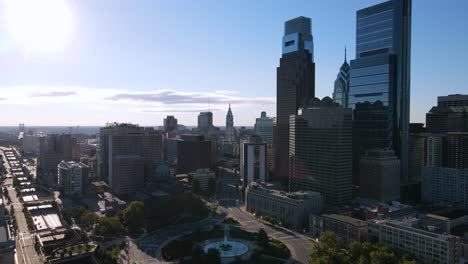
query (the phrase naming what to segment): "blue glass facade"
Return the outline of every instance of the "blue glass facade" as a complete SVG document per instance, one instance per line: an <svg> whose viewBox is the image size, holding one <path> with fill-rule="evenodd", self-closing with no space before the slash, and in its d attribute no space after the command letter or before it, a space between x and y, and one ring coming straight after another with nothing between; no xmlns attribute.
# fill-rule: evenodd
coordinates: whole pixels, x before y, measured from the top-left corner
<svg viewBox="0 0 468 264"><path fill-rule="evenodd" d="M350 84L348 99L348 106L354 109L357 103L381 101L388 110L388 119L391 123L389 132L392 139L389 148L393 149L401 160L401 183L407 182L408 177L409 121L410 84L411 8L411 0L391 0L358 11L356 21L356 59L351 61Z"/></svg>
<svg viewBox="0 0 468 264"><path fill-rule="evenodd" d="M285 23L285 32L283 37L282 46L282 54L303 50L307 50L312 56L312 63L314 60L314 56L313 37L311 33L311 22L310 18L304 17L300 17L290 20Z"/></svg>

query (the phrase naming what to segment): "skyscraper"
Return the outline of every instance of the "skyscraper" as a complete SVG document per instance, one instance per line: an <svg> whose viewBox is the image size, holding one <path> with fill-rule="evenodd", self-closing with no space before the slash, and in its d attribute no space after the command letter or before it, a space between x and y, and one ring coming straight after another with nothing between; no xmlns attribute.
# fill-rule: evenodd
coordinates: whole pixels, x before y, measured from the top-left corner
<svg viewBox="0 0 468 264"><path fill-rule="evenodd" d="M244 187L246 187L252 182L257 180L262 182L266 182L267 168L267 146L265 142L258 136L250 136L246 141L241 142L240 155L240 175L243 180Z"/></svg>
<svg viewBox="0 0 468 264"><path fill-rule="evenodd" d="M261 138L270 146L273 142L273 118L267 117L267 116L266 112L262 111L261 113L261 117L260 118L256 118L255 129L255 134Z"/></svg>
<svg viewBox="0 0 468 264"><path fill-rule="evenodd" d="M321 100L317 98L313 99L303 108L299 110L297 115L292 115L290 119L290 142L289 146L290 176L290 185L292 190L308 190L322 193L326 204L337 205L347 204L352 198L352 110L348 108L344 108L333 102L331 98L326 97Z"/></svg>
<svg viewBox="0 0 468 264"><path fill-rule="evenodd" d="M288 177L289 164L288 160L289 140L289 116L297 114L298 109L303 106L304 100L315 97L315 69L313 45L313 38L311 32L311 19L302 16L285 22L285 27L282 48L282 56L280 60L280 65L277 69L277 118L276 122L274 144L276 159L275 178L279 180L287 181Z"/></svg>
<svg viewBox="0 0 468 264"><path fill-rule="evenodd" d="M411 0L392 0L357 11L356 24L356 59L351 61L350 80L350 86L348 98L348 106L355 109L356 103L381 101L388 108L390 141L387 147L394 149L401 162L401 175L402 183L407 182L408 174L408 160L410 85L410 57L411 35Z"/></svg>
<svg viewBox="0 0 468 264"><path fill-rule="evenodd" d="M207 168L211 168L212 164L212 141L207 139L202 135L181 135L180 141L177 141L177 173L185 173L193 171L197 169Z"/></svg>
<svg viewBox="0 0 468 264"><path fill-rule="evenodd" d="M226 128L225 133L226 137L226 141L231 142L231 143L235 141L234 124L234 120L230 104L229 103L229 108L226 117Z"/></svg>
<svg viewBox="0 0 468 264"><path fill-rule="evenodd" d="M163 122L164 126L164 130L165 132L169 132L172 131L177 130L177 127L178 121L174 116L170 115L165 118L164 118Z"/></svg>
<svg viewBox="0 0 468 264"><path fill-rule="evenodd" d="M341 67L334 84L333 101L344 107L347 107L347 103L349 88L349 75L350 67L347 61L346 51L346 47L345 50L345 54L344 61Z"/></svg>

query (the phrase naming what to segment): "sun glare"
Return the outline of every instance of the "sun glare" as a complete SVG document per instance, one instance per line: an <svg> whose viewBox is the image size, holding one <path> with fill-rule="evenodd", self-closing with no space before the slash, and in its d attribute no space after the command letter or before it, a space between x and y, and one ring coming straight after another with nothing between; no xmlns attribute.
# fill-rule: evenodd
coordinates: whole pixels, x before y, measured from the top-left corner
<svg viewBox="0 0 468 264"><path fill-rule="evenodd" d="M8 32L14 39L19 44L28 52L38 51L43 52L51 52L63 48L71 33L72 27L72 20L71 13L65 1L61 0L4 0L5 4L5 15Z"/></svg>

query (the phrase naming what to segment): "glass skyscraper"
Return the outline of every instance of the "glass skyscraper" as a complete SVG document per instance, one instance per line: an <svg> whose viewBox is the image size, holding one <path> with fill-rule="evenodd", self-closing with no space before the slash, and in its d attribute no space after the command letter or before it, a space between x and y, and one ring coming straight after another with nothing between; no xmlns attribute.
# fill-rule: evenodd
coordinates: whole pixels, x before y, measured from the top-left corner
<svg viewBox="0 0 468 264"><path fill-rule="evenodd" d="M357 103L381 101L388 110L388 135L383 136L388 139L388 148L394 149L401 161L401 176L402 184L407 183L408 173L408 159L410 84L411 8L411 0L392 0L357 11L356 26L356 59L351 61L350 84L348 99L348 106L355 109Z"/></svg>
<svg viewBox="0 0 468 264"><path fill-rule="evenodd" d="M296 114L299 108L303 105L306 100L315 96L315 65L313 62L313 40L311 32L311 18L299 17L285 22L285 28L282 49L283 54L280 60L280 65L277 69L277 116L274 134L275 170L275 179L287 182L289 177L289 164L288 160L289 142L289 117Z"/></svg>
<svg viewBox="0 0 468 264"><path fill-rule="evenodd" d="M348 107L348 102L347 102L349 90L349 77L350 67L347 61L346 54L346 47L345 50L345 56L344 61L341 67L334 84L333 101L338 104L344 107Z"/></svg>

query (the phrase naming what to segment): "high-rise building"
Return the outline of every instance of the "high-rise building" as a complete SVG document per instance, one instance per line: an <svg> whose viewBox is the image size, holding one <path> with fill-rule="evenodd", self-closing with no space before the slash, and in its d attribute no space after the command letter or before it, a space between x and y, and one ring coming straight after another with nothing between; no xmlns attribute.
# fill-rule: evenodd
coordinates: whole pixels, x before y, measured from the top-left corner
<svg viewBox="0 0 468 264"><path fill-rule="evenodd" d="M321 100L317 98L310 100L307 105L299 110L297 115L292 115L290 119L290 142L289 146L290 176L290 185L292 190L309 190L321 193L326 204L337 205L345 204L351 201L352 197L352 110L348 108L344 108L333 102L331 98L326 97Z"/></svg>
<svg viewBox="0 0 468 264"><path fill-rule="evenodd" d="M442 134L430 134L426 136L425 159L425 166L430 167L445 167L447 163L446 158L446 135Z"/></svg>
<svg viewBox="0 0 468 264"><path fill-rule="evenodd" d="M149 178L154 170L161 163L162 157L162 133L151 128L144 128L137 125L122 123L111 123L100 129L100 158L99 156L101 178L108 181L111 188L118 194L125 194L132 193L144 186L144 181Z"/></svg>
<svg viewBox="0 0 468 264"><path fill-rule="evenodd" d="M277 69L277 117L276 121L274 142L275 154L275 178L279 180L287 181L288 177L289 163L288 157L289 141L289 116L297 114L298 109L303 106L304 101L315 96L315 69L313 45L313 38L311 32L311 19L302 16L285 22L285 28L282 47L282 56L280 60L280 65Z"/></svg>
<svg viewBox="0 0 468 264"><path fill-rule="evenodd" d="M424 124L418 123L411 123L410 126L409 156L409 174L408 181L404 187L407 190L403 190L403 194L408 196L402 197L404 201L405 200L420 201L421 192L422 170L425 164L425 151L427 135L425 132Z"/></svg>
<svg viewBox="0 0 468 264"><path fill-rule="evenodd" d="M178 122L176 118L174 116L170 115L169 115L163 120L164 130L166 132L170 132L176 130L177 130L177 126Z"/></svg>
<svg viewBox="0 0 468 264"><path fill-rule="evenodd" d="M432 107L430 111L426 115L426 121L427 131L433 133L460 132L468 132L468 105L467 101L468 95L451 95L447 96L439 96L437 106Z"/></svg>
<svg viewBox="0 0 468 264"><path fill-rule="evenodd" d="M204 135L206 136L210 136L215 135L219 133L219 128L218 128L213 125L213 113L211 112L201 112L198 116L198 129L199 133Z"/></svg>
<svg viewBox="0 0 468 264"><path fill-rule="evenodd" d="M232 143L233 142L235 141L234 121L234 119L231 108L230 104L229 103L229 108L226 117L226 125L225 136L225 140Z"/></svg>
<svg viewBox="0 0 468 264"><path fill-rule="evenodd" d="M356 104L353 114L353 182L355 185L359 185L359 163L361 156L371 149L383 149L391 147L391 140L390 128L391 124L388 113L388 106L385 106L382 102L378 101L373 103L367 102Z"/></svg>
<svg viewBox="0 0 468 264"><path fill-rule="evenodd" d="M348 106L354 109L357 103L381 101L387 109L390 145L385 146L394 149L401 162L401 179L403 184L408 181L408 159L409 137L410 95L410 62L411 32L411 0L391 0L357 11L356 19L356 59L351 61L350 82L348 100Z"/></svg>
<svg viewBox="0 0 468 264"><path fill-rule="evenodd" d="M63 161L58 164L58 185L62 187L65 194L69 195L76 194L83 194L87 192L89 184L89 167L81 162Z"/></svg>
<svg viewBox="0 0 468 264"><path fill-rule="evenodd" d="M425 167L423 170L422 193L422 200L426 202L453 207L460 207L468 209L468 169L461 169L442 167Z"/></svg>
<svg viewBox="0 0 468 264"><path fill-rule="evenodd" d="M333 101L344 107L347 107L348 105L347 101L348 97L349 89L349 77L350 67L347 61L346 51L346 47L345 50L345 54L344 61L341 67L334 84Z"/></svg>
<svg viewBox="0 0 468 264"><path fill-rule="evenodd" d="M212 157L211 159L212 151L211 140L206 140L203 135L181 135L180 139L177 143L177 173L186 173L197 170L195 169L211 168L212 162Z"/></svg>
<svg viewBox="0 0 468 264"><path fill-rule="evenodd" d="M464 106L468 106L468 95L454 94L446 96L438 96L438 106L443 107L447 107Z"/></svg>
<svg viewBox="0 0 468 264"><path fill-rule="evenodd" d="M244 187L247 187L251 182L256 181L265 182L267 178L267 146L265 142L258 136L250 136L246 141L241 142L240 155L240 175L243 180Z"/></svg>
<svg viewBox="0 0 468 264"><path fill-rule="evenodd" d="M448 132L447 135L447 167L451 168L466 169L468 168L468 132Z"/></svg>
<svg viewBox="0 0 468 264"><path fill-rule="evenodd" d="M255 134L260 137L269 145L273 144L273 118L267 117L267 116L266 112L262 111L261 113L261 117L260 118L256 118L255 129Z"/></svg>
<svg viewBox="0 0 468 264"><path fill-rule="evenodd" d="M72 160L79 160L79 149L77 144L77 140L69 134L51 134L39 138L38 174L39 175L52 174L56 175L57 171L57 167L59 163L63 160L71 161Z"/></svg>
<svg viewBox="0 0 468 264"><path fill-rule="evenodd" d="M394 154L393 150L377 149L370 150L360 159L360 196L363 198L367 198L382 201L391 201L400 199L400 179L398 176L400 172L400 161Z"/></svg>

